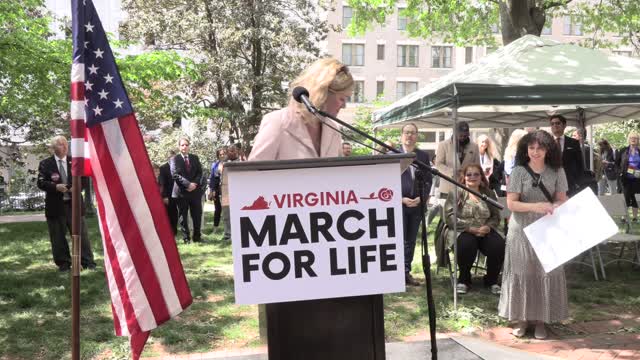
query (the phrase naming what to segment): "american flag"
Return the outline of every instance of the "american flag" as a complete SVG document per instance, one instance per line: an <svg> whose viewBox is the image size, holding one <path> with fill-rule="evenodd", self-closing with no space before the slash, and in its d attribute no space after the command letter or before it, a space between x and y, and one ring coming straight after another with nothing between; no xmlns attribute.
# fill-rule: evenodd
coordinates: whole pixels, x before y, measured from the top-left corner
<svg viewBox="0 0 640 360"><path fill-rule="evenodd" d="M84 168L88 159L97 199L100 230L102 235L107 283L110 291L116 336L129 336L134 359L138 359L151 330L180 313L191 304L192 298L178 253L175 241L137 121L120 76L104 30L91 0L72 0L73 61L71 75L71 154L74 174L88 175Z"/></svg>

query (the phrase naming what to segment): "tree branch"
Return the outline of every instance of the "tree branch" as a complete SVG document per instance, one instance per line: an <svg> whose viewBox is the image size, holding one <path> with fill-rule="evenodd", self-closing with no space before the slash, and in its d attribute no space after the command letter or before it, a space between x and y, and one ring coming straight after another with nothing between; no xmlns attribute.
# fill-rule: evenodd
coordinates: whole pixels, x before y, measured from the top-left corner
<svg viewBox="0 0 640 360"><path fill-rule="evenodd" d="M572 2L572 0L565 0L567 1L562 1L550 3L544 6L543 7L543 8L545 11L554 7L565 6Z"/></svg>

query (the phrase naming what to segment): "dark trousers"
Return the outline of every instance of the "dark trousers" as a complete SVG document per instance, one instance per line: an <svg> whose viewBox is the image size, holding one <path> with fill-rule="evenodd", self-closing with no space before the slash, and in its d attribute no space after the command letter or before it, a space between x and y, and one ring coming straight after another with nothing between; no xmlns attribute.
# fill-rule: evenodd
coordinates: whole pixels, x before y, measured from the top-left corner
<svg viewBox="0 0 640 360"><path fill-rule="evenodd" d="M487 257L487 271L484 280L484 286L490 286L498 283L498 277L503 265L505 253L505 239L500 236L495 230L492 229L485 237L478 237L468 232L462 232L457 239L457 260L460 272L458 282L471 286L471 271L478 252L479 251Z"/></svg>
<svg viewBox="0 0 640 360"><path fill-rule="evenodd" d="M637 202L634 195L640 193L640 179L631 179L625 178L622 182L623 192L626 203L628 207L638 208Z"/></svg>
<svg viewBox="0 0 640 360"><path fill-rule="evenodd" d="M222 212L222 208L220 196L219 192L216 192L216 194L214 197L214 204L215 208L214 213L214 227L218 227L220 222Z"/></svg>
<svg viewBox="0 0 640 360"><path fill-rule="evenodd" d="M201 231L202 207L201 196L194 195L177 199L178 211L182 235L185 241L190 241L190 231L188 221L189 212L193 223L193 237L194 241L199 241L201 238Z"/></svg>
<svg viewBox="0 0 640 360"><path fill-rule="evenodd" d="M410 208L403 206L403 225L404 247L405 275L411 273L411 265L414 255L418 231L423 217L419 207Z"/></svg>
<svg viewBox="0 0 640 360"><path fill-rule="evenodd" d="M71 259L68 241L66 237L67 233L71 234L72 217L71 202L65 202L64 213L59 216L52 216L46 217L48 227L53 258L56 265L60 268L69 268L71 265ZM81 265L84 267L95 267L95 263L89 239L85 220L82 215L81 220L82 220L80 232L81 244Z"/></svg>
<svg viewBox="0 0 640 360"><path fill-rule="evenodd" d="M169 220L170 225L174 236L177 234L177 230L178 218L179 218L178 213L177 199L171 198L168 199L168 204L165 204L165 208L166 208Z"/></svg>

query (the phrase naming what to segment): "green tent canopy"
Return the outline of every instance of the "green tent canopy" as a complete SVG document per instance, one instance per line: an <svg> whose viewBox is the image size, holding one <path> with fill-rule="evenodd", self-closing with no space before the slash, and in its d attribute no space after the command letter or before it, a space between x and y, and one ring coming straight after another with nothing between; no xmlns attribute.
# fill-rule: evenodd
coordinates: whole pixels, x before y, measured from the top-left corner
<svg viewBox="0 0 640 360"><path fill-rule="evenodd" d="M608 54L599 50L589 49L575 45L527 35L500 49L476 63L470 64L435 81L423 88L374 113L374 127L401 127L404 123L413 122L421 128L449 127L453 121L468 121L471 127L491 128L548 126L547 116L556 113L565 115L571 125L589 125L623 120L640 115L640 60L622 56ZM456 108L458 119L453 119L452 112Z"/></svg>

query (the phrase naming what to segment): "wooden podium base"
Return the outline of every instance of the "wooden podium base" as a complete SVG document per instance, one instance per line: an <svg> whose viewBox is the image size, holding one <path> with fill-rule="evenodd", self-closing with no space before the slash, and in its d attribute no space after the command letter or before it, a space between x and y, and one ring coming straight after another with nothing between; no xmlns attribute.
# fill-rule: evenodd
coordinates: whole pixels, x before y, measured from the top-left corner
<svg viewBox="0 0 640 360"><path fill-rule="evenodd" d="M266 306L268 337L268 346L269 360L327 360L385 360L383 295L363 296L268 304Z"/></svg>

